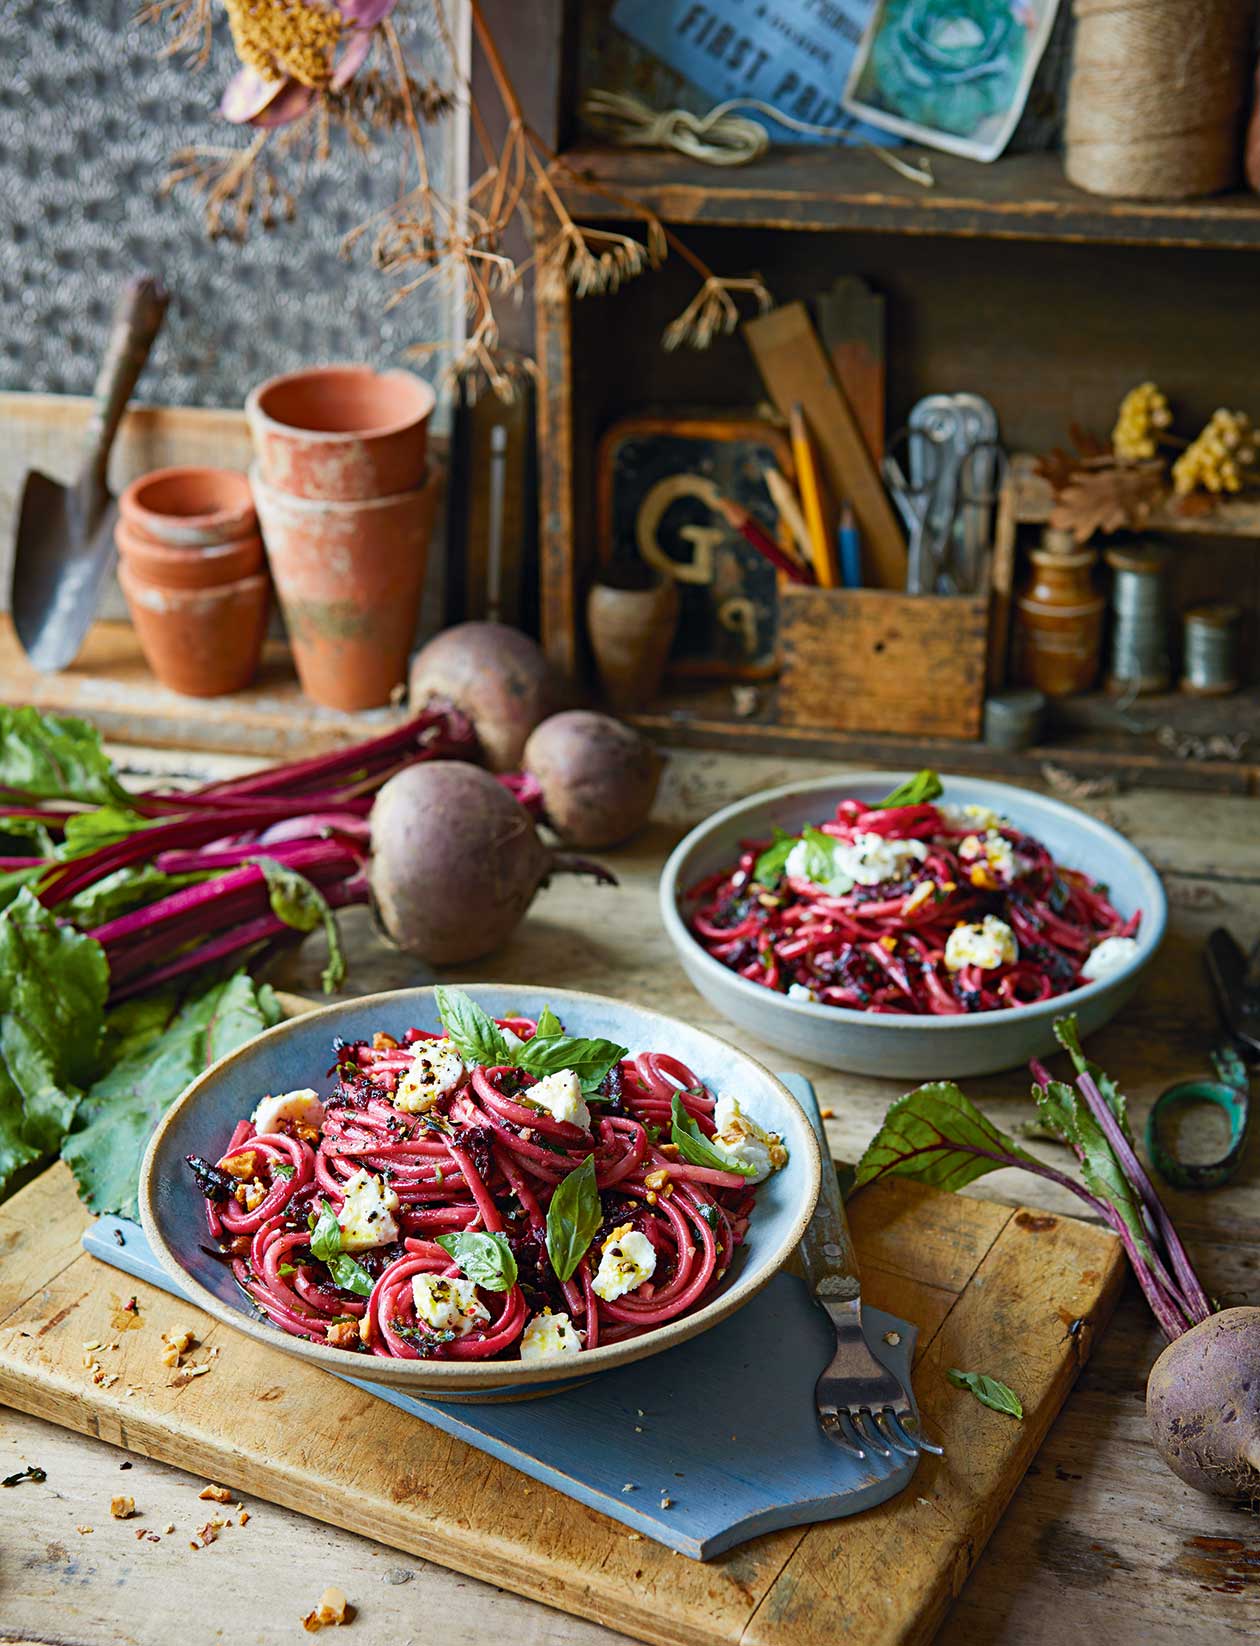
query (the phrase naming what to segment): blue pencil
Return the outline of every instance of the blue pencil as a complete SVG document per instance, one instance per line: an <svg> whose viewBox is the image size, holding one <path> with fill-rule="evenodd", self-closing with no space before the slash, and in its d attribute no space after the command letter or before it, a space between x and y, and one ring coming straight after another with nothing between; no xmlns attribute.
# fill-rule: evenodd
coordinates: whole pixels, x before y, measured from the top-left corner
<svg viewBox="0 0 1260 1646"><path fill-rule="evenodd" d="M861 544L860 537L851 506L846 502L842 508L838 529L838 544L842 585L847 588L862 587Z"/></svg>

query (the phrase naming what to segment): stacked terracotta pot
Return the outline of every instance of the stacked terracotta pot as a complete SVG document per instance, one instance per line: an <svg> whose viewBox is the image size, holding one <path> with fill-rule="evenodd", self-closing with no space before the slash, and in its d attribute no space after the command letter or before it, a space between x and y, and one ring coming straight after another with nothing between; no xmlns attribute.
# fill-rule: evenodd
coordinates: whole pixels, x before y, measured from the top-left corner
<svg viewBox="0 0 1260 1646"><path fill-rule="evenodd" d="M423 589L428 546L439 489L438 471L428 462L427 425L436 399L424 379L402 370L379 373L366 366L332 365L276 377L254 390L245 404L257 461L250 475L271 568L303 690L316 703L339 710L359 710L387 704L403 683Z"/></svg>
<svg viewBox="0 0 1260 1646"><path fill-rule="evenodd" d="M131 483L121 495L115 537L120 556L119 579L148 665L163 684L184 695L211 697L241 690L256 672L266 628L270 589L253 501L246 476L236 471L199 467L175 467L152 472Z"/></svg>

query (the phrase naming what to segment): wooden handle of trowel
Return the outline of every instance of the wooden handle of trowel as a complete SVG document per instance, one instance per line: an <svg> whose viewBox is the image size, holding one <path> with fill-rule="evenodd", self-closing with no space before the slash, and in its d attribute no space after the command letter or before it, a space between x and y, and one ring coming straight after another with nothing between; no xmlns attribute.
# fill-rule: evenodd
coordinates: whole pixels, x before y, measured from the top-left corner
<svg viewBox="0 0 1260 1646"><path fill-rule="evenodd" d="M105 353L94 390L94 404L84 457L84 472L93 475L103 486L110 449L125 409L160 328L169 300L169 293L159 278L143 273L129 280L120 294Z"/></svg>

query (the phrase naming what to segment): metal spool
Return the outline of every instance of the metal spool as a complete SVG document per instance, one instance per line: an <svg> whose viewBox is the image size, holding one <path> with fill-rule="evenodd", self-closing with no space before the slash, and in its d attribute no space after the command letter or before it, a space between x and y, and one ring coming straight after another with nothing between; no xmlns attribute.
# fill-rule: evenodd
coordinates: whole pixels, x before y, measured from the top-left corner
<svg viewBox="0 0 1260 1646"><path fill-rule="evenodd" d="M1113 626L1107 684L1115 692L1156 692L1167 688L1170 678L1167 638L1166 581L1166 554L1157 548L1110 549L1105 558L1115 574L1112 598Z"/></svg>
<svg viewBox="0 0 1260 1646"><path fill-rule="evenodd" d="M1184 675L1180 685L1183 691L1199 695L1223 695L1233 692L1239 686L1238 667L1240 608L1227 602L1190 607L1184 614Z"/></svg>

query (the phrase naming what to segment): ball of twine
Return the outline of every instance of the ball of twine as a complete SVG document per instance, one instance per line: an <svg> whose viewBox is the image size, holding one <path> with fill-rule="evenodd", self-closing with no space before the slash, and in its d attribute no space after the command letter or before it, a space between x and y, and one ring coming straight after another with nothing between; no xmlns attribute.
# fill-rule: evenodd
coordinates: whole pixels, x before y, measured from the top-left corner
<svg viewBox="0 0 1260 1646"><path fill-rule="evenodd" d="M1066 121L1065 170L1073 184L1097 194L1148 198L1189 197L1229 188L1238 175L1252 12L1251 0L1075 0L1076 33Z"/></svg>

